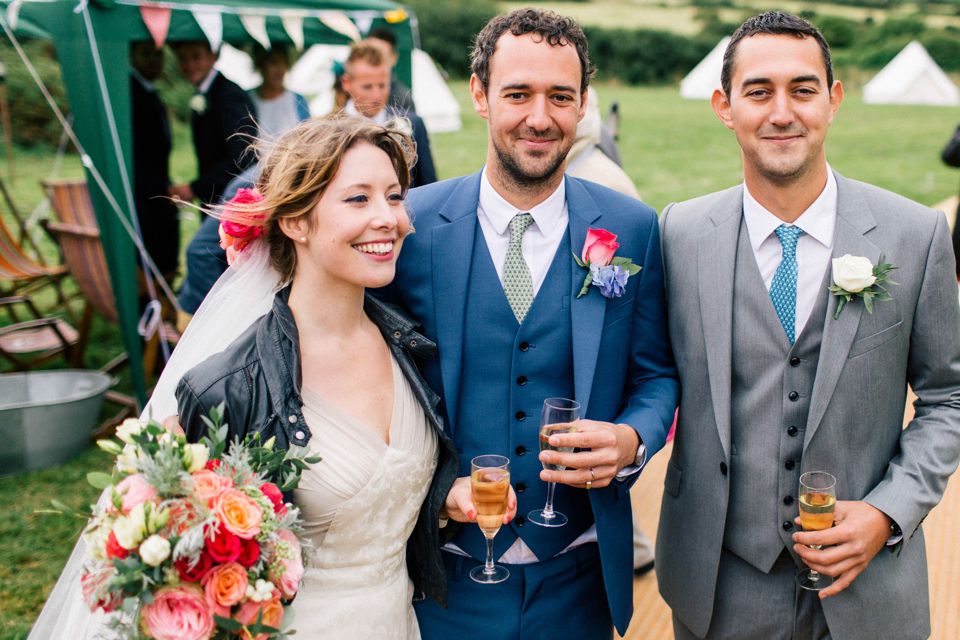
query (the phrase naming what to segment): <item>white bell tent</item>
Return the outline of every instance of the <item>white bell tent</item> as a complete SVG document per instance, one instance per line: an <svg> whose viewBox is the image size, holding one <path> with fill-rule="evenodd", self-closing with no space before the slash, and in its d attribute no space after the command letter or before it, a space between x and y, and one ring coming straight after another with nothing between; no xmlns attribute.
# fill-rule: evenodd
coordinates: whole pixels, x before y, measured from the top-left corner
<svg viewBox="0 0 960 640"><path fill-rule="evenodd" d="M901 52L863 87L863 102L870 104L913 104L943 106L960 106L960 90L940 68L921 44L917 41L911 41Z"/></svg>
<svg viewBox="0 0 960 640"><path fill-rule="evenodd" d="M715 89L721 88L720 77L724 52L731 37L725 37L712 49L710 53L695 66L680 83L680 97L687 99L710 99Z"/></svg>

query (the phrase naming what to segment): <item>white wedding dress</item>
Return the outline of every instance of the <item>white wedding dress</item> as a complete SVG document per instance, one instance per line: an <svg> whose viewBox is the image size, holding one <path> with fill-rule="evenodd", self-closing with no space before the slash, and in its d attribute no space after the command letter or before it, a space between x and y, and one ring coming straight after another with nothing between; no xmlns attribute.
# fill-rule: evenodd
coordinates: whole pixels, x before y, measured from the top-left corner
<svg viewBox="0 0 960 640"><path fill-rule="evenodd" d="M324 459L303 474L294 500L302 507L306 533L315 547L293 606L295 614L292 626L301 640L378 638L404 640L418 640L420 636L412 605L413 587L406 570L405 549L436 467L437 439L397 362L393 361L394 403L388 444L338 406L308 389L303 389L304 415L312 433L309 448ZM279 280L263 247L257 247L239 270L228 269L208 295L168 363L142 416L161 420L178 412L174 389L184 373L213 354L222 351L251 324L270 309ZM111 635L103 627L107 618L102 611L92 612L83 602L80 585L86 547L81 537L27 640L90 640Z"/></svg>
<svg viewBox="0 0 960 640"><path fill-rule="evenodd" d="M316 548L293 604L296 636L309 640L376 638L380 640L416 640L421 636L411 603L414 588L406 570L406 542L414 528L436 466L437 439L397 362L393 361L394 395L393 413L389 433L389 444L341 408L306 387L302 391L304 417L312 432L309 449L324 459L303 473L295 498L305 520L305 532Z"/></svg>

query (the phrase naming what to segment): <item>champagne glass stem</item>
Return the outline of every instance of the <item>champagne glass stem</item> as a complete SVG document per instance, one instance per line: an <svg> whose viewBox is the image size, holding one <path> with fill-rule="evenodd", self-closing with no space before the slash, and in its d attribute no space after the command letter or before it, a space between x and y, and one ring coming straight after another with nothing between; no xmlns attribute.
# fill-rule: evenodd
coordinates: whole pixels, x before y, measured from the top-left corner
<svg viewBox="0 0 960 640"><path fill-rule="evenodd" d="M495 572L493 556L494 537L485 537L486 547L486 557L484 569L484 573L489 575Z"/></svg>
<svg viewBox="0 0 960 640"><path fill-rule="evenodd" d="M548 485L547 498L545 506L543 510L543 517L548 519L554 517L554 512L553 507L555 484L554 482L549 482Z"/></svg>
<svg viewBox="0 0 960 640"><path fill-rule="evenodd" d="M811 568L809 571L809 580L812 582L817 582L820 578L820 574L815 570ZM822 545L808 545L809 548L816 550L822 549Z"/></svg>

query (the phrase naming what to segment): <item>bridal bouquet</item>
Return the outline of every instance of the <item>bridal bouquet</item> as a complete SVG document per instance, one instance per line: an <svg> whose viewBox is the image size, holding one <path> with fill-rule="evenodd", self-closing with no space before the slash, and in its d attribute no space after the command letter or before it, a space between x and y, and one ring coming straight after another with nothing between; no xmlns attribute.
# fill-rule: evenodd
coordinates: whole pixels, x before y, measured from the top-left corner
<svg viewBox="0 0 960 640"><path fill-rule="evenodd" d="M306 458L301 451L275 451L272 439L260 444L258 435L227 443L227 426L219 424L222 407L211 411L208 436L195 445L153 423L127 419L116 431L121 442L99 441L100 447L119 456L113 474L92 473L87 476L92 485L111 491L109 505L96 507L84 532L88 552L81 581L84 602L93 610L122 611L123 615L111 617L107 627L122 639L151 638L158 640L201 640L232 637L247 640L284 637L284 601L295 597L304 569L304 549L296 532L300 531L299 511L284 501L283 492L296 488L301 471L320 458ZM278 478L279 486L266 478Z"/></svg>

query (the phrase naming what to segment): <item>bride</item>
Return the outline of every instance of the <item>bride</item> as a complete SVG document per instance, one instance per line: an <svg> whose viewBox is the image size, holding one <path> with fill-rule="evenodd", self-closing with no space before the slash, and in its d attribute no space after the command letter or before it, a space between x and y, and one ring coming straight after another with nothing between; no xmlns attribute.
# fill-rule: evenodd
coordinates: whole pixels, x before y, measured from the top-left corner
<svg viewBox="0 0 960 640"><path fill-rule="evenodd" d="M435 408L437 398L421 379L411 358L433 356L435 346L413 330L413 322L366 294L365 288L385 286L393 279L397 254L411 226L403 201L409 182L410 141L405 135L363 119L342 117L303 122L278 140L266 160L258 185L262 198L243 204L232 203L223 215L225 229L254 239L247 247L234 241L233 250L243 264L223 277L201 307L167 367L145 413L160 417L176 413L190 440L198 440L206 430L200 418L223 401L232 436L258 431L264 440L276 436L276 447L304 446L323 460L304 472L294 498L305 518L305 531L317 550L306 570L294 605L294 627L303 639L374 637L404 639L420 637L411 601L417 590L445 605L446 589L440 557L440 514L459 469L455 447L445 435ZM102 619L84 608L77 583L84 553L81 540L32 632L31 638L82 638L95 636Z"/></svg>

